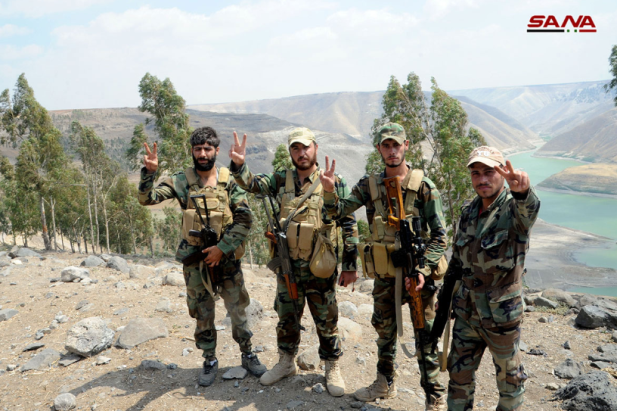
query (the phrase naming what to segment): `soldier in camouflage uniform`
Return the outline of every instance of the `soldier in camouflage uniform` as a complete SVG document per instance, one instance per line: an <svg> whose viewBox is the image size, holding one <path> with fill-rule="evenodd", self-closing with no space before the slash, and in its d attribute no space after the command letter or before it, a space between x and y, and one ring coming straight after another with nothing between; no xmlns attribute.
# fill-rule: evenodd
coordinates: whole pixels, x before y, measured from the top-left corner
<svg viewBox="0 0 617 411"><path fill-rule="evenodd" d="M462 270L462 284L453 296L453 308L455 316L451 349L448 361L450 380L448 391L448 409L454 411L472 410L475 390L475 372L479 366L484 350L488 348L493 357L499 394L498 411L520 410L522 403L526 376L519 351L520 327L524 310L522 295L525 256L529 246L530 231L538 215L540 202L526 172L514 170L510 161L504 161L503 155L495 148L482 146L472 151L468 162L473 186L478 196L462 210L451 261L448 270ZM509 189L505 188L504 180L508 182Z"/></svg>
<svg viewBox="0 0 617 411"><path fill-rule="evenodd" d="M321 186L319 186L295 214L302 216L297 221L295 216L287 231L291 260L298 288L298 309L297 318L301 318L306 301L313 318L320 343L319 355L326 365L325 371L328 391L332 396L343 396L345 385L340 373L338 361L342 354L341 343L338 333L338 308L336 298L336 274L326 278L318 278L309 268L317 230L336 242L336 223L328 218L322 205ZM320 169L316 161L317 146L313 132L306 128L296 128L289 133L288 146L295 169L254 175L245 163L246 134L241 145L235 132L235 145L230 149L231 169L236 182L247 191L276 197L281 209L280 218L287 218L290 209L295 207L300 199L318 179ZM277 328L277 340L279 351L279 362L259 380L264 385L272 385L283 378L297 374L295 361L301 337L299 325L294 318L294 307L283 278L277 278L277 295L274 305L279 317ZM357 232L355 219L352 215L340 221L344 245L341 278L341 284L346 285L356 280ZM344 179L337 175L335 184L337 192L343 197L349 192Z"/></svg>
<svg viewBox="0 0 617 411"><path fill-rule="evenodd" d="M365 274L375 278L373 293L374 311L371 321L378 334L378 351L377 378L371 386L358 390L354 395L359 401L372 401L378 398L392 398L396 396L396 375L394 362L396 357L397 329L395 310L395 270L391 263L390 255L396 232L395 228L387 224L388 206L383 178L398 176L401 182L405 213L408 219L413 215L420 216L424 235L428 241L425 257L428 266L420 271L419 284L426 282L432 284L444 275L446 262L444 255L447 245L445 225L440 194L431 180L424 176L422 170L412 170L404 160L409 144L403 127L395 123L387 123L377 131L374 142L386 165L385 170L379 174L363 177L353 188L350 196L345 196L332 192L330 181L335 165L334 159L330 170L326 158L326 171L322 177L325 192L325 206L332 218L340 218L365 205L373 242L360 245L359 249ZM421 359L419 345L416 344L418 363L421 370L421 384L426 393L426 410L444 409L446 387L438 381L439 365L437 354L431 354L431 346L425 344L425 363ZM427 288L421 291L425 320L425 330L430 333L435 315L435 291ZM403 289L402 304L410 302L410 294ZM429 380L424 379L424 368Z"/></svg>
<svg viewBox="0 0 617 411"><path fill-rule="evenodd" d="M260 376L267 371L252 350L251 338L253 333L248 328L245 310L251 301L245 286L239 258L252 223L252 215L248 205L245 192L229 177L229 169L214 167L220 141L213 129L209 127L195 129L190 138L194 166L166 178L157 187L153 188L158 166L157 147L155 142L152 152L145 143L147 154L144 159L139 188L139 200L142 205L154 205L170 198L176 198L183 211L183 237L176 254L176 260L181 262L183 258L203 248L203 242L187 233L191 229L201 230L201 224L190 195L204 194L211 219L211 226L217 233L220 242L205 249L203 263L182 266L187 288L187 303L190 316L196 319L195 340L196 346L203 351L204 363L198 381L201 386L209 386L214 382L218 368L218 362L216 358L215 299L211 293L218 291L231 318L233 339L239 344L242 355L242 366L254 375ZM218 284L209 284L207 270L218 270L220 280ZM205 221L204 201L197 200Z"/></svg>

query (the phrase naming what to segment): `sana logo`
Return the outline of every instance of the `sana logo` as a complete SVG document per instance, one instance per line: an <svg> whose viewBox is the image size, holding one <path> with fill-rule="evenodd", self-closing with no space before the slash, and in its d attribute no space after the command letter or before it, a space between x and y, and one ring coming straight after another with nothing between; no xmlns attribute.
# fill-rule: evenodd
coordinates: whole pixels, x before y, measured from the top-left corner
<svg viewBox="0 0 617 411"><path fill-rule="evenodd" d="M576 19L572 16L568 15L560 22L555 16L551 15L546 16L542 15L534 15L529 20L527 32L540 33L571 32L569 31L584 33L593 33L597 32L595 24L590 16L579 15Z"/></svg>

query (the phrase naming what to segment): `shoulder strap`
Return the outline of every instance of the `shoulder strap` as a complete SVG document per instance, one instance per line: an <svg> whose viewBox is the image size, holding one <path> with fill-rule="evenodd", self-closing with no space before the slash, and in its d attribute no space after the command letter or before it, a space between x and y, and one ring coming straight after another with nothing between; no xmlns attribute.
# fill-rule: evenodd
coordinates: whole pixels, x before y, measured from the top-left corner
<svg viewBox="0 0 617 411"><path fill-rule="evenodd" d="M385 218L387 214L381 199L381 190L379 186L378 188L377 182L377 178L374 174L369 177L369 189L374 206L378 214Z"/></svg>
<svg viewBox="0 0 617 411"><path fill-rule="evenodd" d="M191 166L184 171L189 187L191 187L196 186L195 190L198 191L199 189L199 179L194 170Z"/></svg>
<svg viewBox="0 0 617 411"><path fill-rule="evenodd" d="M287 168L286 172L285 193L293 193L295 196L295 187L293 175L293 170Z"/></svg>
<svg viewBox="0 0 617 411"><path fill-rule="evenodd" d="M225 167L221 167L218 171L218 178L217 185L221 185L226 188L228 181L229 183L229 177L230 173L229 169Z"/></svg>
<svg viewBox="0 0 617 411"><path fill-rule="evenodd" d="M408 178L407 185L405 186L407 190L418 191L420 187L422 180L424 176L424 172L423 171L418 169L415 169L408 173Z"/></svg>

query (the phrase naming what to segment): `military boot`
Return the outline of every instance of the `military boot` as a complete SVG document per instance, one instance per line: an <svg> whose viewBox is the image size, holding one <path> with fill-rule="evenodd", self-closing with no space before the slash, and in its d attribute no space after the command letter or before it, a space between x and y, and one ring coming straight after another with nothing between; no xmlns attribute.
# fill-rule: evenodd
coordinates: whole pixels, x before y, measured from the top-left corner
<svg viewBox="0 0 617 411"><path fill-rule="evenodd" d="M263 375L267 370L266 366L261 363L258 358L256 354L254 353L247 354L243 353L242 356L242 367L248 371L253 375L259 377Z"/></svg>
<svg viewBox="0 0 617 411"><path fill-rule="evenodd" d="M335 397L343 396L345 392L345 383L340 373L339 363L337 359L333 361L325 361L325 374L327 385L328 392Z"/></svg>
<svg viewBox="0 0 617 411"><path fill-rule="evenodd" d="M426 395L425 406L425 411L445 411L447 408L447 395L445 394L438 396L434 394L429 394L431 395Z"/></svg>
<svg viewBox="0 0 617 411"><path fill-rule="evenodd" d="M286 377L296 375L298 371L295 361L295 355L288 354L280 350L279 351L279 362L270 370L266 372L261 376L260 381L261 384L267 386L271 385L277 382Z"/></svg>
<svg viewBox="0 0 617 411"><path fill-rule="evenodd" d="M213 358L208 358L203 362L203 367L200 373L198 380L198 384L201 386L208 386L212 385L215 380L218 369L218 362L216 358L212 359Z"/></svg>
<svg viewBox="0 0 617 411"><path fill-rule="evenodd" d="M366 402L371 402L378 398L388 399L396 397L397 393L395 383L396 375L392 379L390 383L384 374L377 372L377 379L368 387L357 390L353 395L358 400Z"/></svg>

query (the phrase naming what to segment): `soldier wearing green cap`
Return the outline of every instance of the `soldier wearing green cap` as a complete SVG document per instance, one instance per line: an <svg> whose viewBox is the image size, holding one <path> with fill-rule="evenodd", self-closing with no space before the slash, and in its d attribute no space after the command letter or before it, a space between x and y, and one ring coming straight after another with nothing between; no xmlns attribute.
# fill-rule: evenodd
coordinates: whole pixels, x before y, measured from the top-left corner
<svg viewBox="0 0 617 411"><path fill-rule="evenodd" d="M343 197L334 192L333 178L335 166L335 159L330 169L326 156L326 169L320 177L324 188L325 207L333 218L340 218L365 205L372 237L371 242L358 247L365 275L375 279L373 294L374 304L372 323L379 336L377 342L378 350L377 379L368 387L359 389L354 395L358 400L369 402L379 398L392 398L396 396L396 373L394 363L396 355L397 327L395 316L395 273L389 262L395 239L396 230L388 224L388 206L384 178L399 177L401 184L405 215L409 219L413 216L421 216L423 235L427 241L427 249L424 256L428 266L420 272L418 290L426 283L430 285L443 277L447 265L444 255L447 246L445 224L440 195L433 182L425 176L422 170L413 170L405 161L405 154L410 147L404 128L396 123L386 123L375 134L374 143L386 166L381 173L365 176L354 186L350 195ZM427 345L423 362L417 346L418 363L421 370L421 385L426 393L426 410L445 410L445 386L439 382L439 364L437 354L431 354L431 348ZM427 333L431 330L435 314L435 296L434 287L426 287L421 292ZM402 290L403 305L410 300L409 292ZM424 379L425 371L429 381Z"/></svg>
<svg viewBox="0 0 617 411"><path fill-rule="evenodd" d="M297 317L301 318L306 303L311 312L319 339L319 356L325 363L326 386L331 396L343 396L345 391L345 384L340 372L339 359L342 354L341 340L338 334L338 308L336 300L336 277L333 266L329 276L320 274L311 266L312 256L319 251L317 238L325 238L337 243L336 222L328 216L323 206L322 188L318 178L320 170L316 160L318 146L313 132L305 127L291 129L288 138L288 146L294 168L266 174L252 174L245 162L246 148L246 134L241 144L234 131L235 143L230 150L229 155L232 161L231 169L236 182L247 191L275 197L280 207L280 220L291 218L286 232L291 260L298 287L298 310ZM279 350L279 362L260 378L261 384L268 386L297 373L296 358L302 335L294 317L294 307L284 280L278 277L277 294L274 305L279 317L277 328L277 342ZM339 221L342 231L343 245L341 284L345 286L356 280L357 238L357 226L352 213ZM333 187L342 197L350 193L344 179L340 175L333 175ZM336 265L334 256L331 261Z"/></svg>

